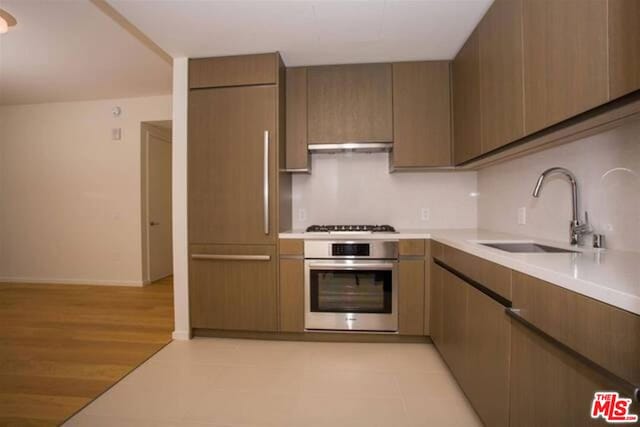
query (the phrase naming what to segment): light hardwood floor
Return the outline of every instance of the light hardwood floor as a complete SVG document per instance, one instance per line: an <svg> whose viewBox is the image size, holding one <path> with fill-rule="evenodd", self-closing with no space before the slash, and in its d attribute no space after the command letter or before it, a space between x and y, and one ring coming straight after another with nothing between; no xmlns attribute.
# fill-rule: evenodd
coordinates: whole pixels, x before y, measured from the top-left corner
<svg viewBox="0 0 640 427"><path fill-rule="evenodd" d="M171 277L142 288L99 286L28 284L0 284L0 426L57 426L102 393L170 341L173 327L173 298Z"/></svg>

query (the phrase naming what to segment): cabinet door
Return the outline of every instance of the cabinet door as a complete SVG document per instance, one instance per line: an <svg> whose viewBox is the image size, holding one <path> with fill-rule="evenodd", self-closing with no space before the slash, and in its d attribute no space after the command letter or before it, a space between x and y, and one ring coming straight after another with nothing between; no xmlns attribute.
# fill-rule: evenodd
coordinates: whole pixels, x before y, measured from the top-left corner
<svg viewBox="0 0 640 427"><path fill-rule="evenodd" d="M285 162L287 170L296 171L309 171L309 159L307 143L307 67L296 67L286 69L286 151Z"/></svg>
<svg viewBox="0 0 640 427"><path fill-rule="evenodd" d="M358 64L315 67L309 67L307 71L308 85L308 144L326 144L352 142L389 142L393 141L392 118L392 72L390 64Z"/></svg>
<svg viewBox="0 0 640 427"><path fill-rule="evenodd" d="M482 151L485 153L514 141L524 135L523 94L522 23L522 0L495 0L479 26L479 43L480 83Z"/></svg>
<svg viewBox="0 0 640 427"><path fill-rule="evenodd" d="M401 259L399 263L399 304L398 308L399 318L399 333L402 335L424 335L424 302L425 280L425 263L424 259Z"/></svg>
<svg viewBox="0 0 640 427"><path fill-rule="evenodd" d="M189 96L189 177L189 243L265 244L274 243L277 235L275 216L275 195L277 139L276 122L277 93L275 87L237 87L227 88L192 90ZM268 199L265 205L265 156L268 156ZM265 150L265 130L269 133L269 148ZM268 227L265 227L265 214L268 218Z"/></svg>
<svg viewBox="0 0 640 427"><path fill-rule="evenodd" d="M393 124L394 139L392 167L400 168L451 166L450 87L450 69L448 61L430 61L428 62L406 62L393 64Z"/></svg>
<svg viewBox="0 0 640 427"><path fill-rule="evenodd" d="M471 35L455 58L452 64L453 125L454 163L458 165L481 154L480 77L479 68L479 37L477 28Z"/></svg>
<svg viewBox="0 0 640 427"><path fill-rule="evenodd" d="M468 285L457 277L448 272L443 270L442 301L443 301L442 330L442 343L439 349L447 364L463 389L465 389L467 382L467 344L466 339L467 331L467 291Z"/></svg>
<svg viewBox="0 0 640 427"><path fill-rule="evenodd" d="M189 63L189 88L199 88L233 86L267 84L276 84L278 77L279 57L277 53L260 54L205 58L191 59Z"/></svg>
<svg viewBox="0 0 640 427"><path fill-rule="evenodd" d="M430 318L429 327L429 333L434 344L440 349L442 345L443 323L443 278L444 270L432 261L431 260L430 271L430 307L429 314Z"/></svg>
<svg viewBox="0 0 640 427"><path fill-rule="evenodd" d="M607 0L524 0L523 25L525 108L525 132L529 134L554 124L602 104L608 100L607 16Z"/></svg>
<svg viewBox="0 0 640 427"><path fill-rule="evenodd" d="M465 392L486 426L509 426L509 387L510 355L511 349L510 336L511 332L510 319L507 315L503 306L476 289L469 286L467 290L468 303L467 320L467 381Z"/></svg>
<svg viewBox="0 0 640 427"><path fill-rule="evenodd" d="M304 259L281 258L279 279L280 285L279 289L280 325L280 330L284 332L304 332Z"/></svg>
<svg viewBox="0 0 640 427"><path fill-rule="evenodd" d="M614 99L631 92L640 89L640 2L636 0L609 0L608 4L609 32L609 67L610 89L610 99Z"/></svg>
<svg viewBox="0 0 640 427"><path fill-rule="evenodd" d="M192 327L227 330L264 331L276 331L278 327L277 320L277 302L275 246L251 246L219 245L211 246L197 245L191 247L190 274L190 302Z"/></svg>
<svg viewBox="0 0 640 427"><path fill-rule="evenodd" d="M591 403L596 391L616 391L616 385L569 353L518 322L512 322L511 363L510 417L512 426L572 426L601 425L607 424L601 419L595 420L590 418ZM638 413L638 403L634 402L631 409L631 413Z"/></svg>

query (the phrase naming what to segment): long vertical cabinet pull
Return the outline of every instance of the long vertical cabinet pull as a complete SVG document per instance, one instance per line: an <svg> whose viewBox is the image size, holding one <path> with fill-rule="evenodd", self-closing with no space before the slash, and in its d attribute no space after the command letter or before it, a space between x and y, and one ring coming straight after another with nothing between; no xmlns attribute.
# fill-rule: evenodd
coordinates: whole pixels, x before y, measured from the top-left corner
<svg viewBox="0 0 640 427"><path fill-rule="evenodd" d="M264 134L264 175L263 179L264 183L263 195L264 199L264 232L267 236L269 233L269 131L265 129Z"/></svg>

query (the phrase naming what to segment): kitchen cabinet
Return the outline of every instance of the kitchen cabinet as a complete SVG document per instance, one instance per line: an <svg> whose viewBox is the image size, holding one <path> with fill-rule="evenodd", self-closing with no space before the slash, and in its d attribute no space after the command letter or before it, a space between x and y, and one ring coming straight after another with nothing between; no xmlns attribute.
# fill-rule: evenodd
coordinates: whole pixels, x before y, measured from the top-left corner
<svg viewBox="0 0 640 427"><path fill-rule="evenodd" d="M192 59L189 64L189 89L203 88L274 84L278 83L279 58L277 54L268 53L262 54Z"/></svg>
<svg viewBox="0 0 640 427"><path fill-rule="evenodd" d="M298 172L308 172L310 168L310 162L307 141L307 67L295 67L286 69L286 145L285 168L287 171Z"/></svg>
<svg viewBox="0 0 640 427"><path fill-rule="evenodd" d="M425 240L419 239L411 239L409 240L400 240L399 245L399 251L398 278L399 284L398 299L399 331L400 335L424 335L425 329L425 323L424 319L425 313L425 287L426 283L425 268Z"/></svg>
<svg viewBox="0 0 640 427"><path fill-rule="evenodd" d="M304 244L303 240L293 239L281 239L279 247L279 330L283 332L304 332L304 261L303 256L304 248Z"/></svg>
<svg viewBox="0 0 640 427"><path fill-rule="evenodd" d="M481 142L481 118L479 44L479 36L477 28L466 41L452 63L453 145L454 163L458 165L480 155L482 151Z"/></svg>
<svg viewBox="0 0 640 427"><path fill-rule="evenodd" d="M631 92L640 89L640 3L636 0L608 0L609 70L609 77L610 99L614 99Z"/></svg>
<svg viewBox="0 0 640 427"><path fill-rule="evenodd" d="M191 327L196 328L227 330L260 331L277 331L278 327L276 272L277 264L275 245L192 245L190 251L189 279Z"/></svg>
<svg viewBox="0 0 640 427"><path fill-rule="evenodd" d="M522 0L495 0L479 25L479 58L481 137L482 153L490 152L524 136L523 85L522 30Z"/></svg>
<svg viewBox="0 0 640 427"><path fill-rule="evenodd" d="M473 287L467 286L467 306L466 349L467 353L466 382L465 392L486 426L509 426L509 381L511 342L511 327L509 317L505 315L504 306Z"/></svg>
<svg viewBox="0 0 640 427"><path fill-rule="evenodd" d="M308 123L307 131L309 144L327 144L357 142L391 142L393 138L392 107L392 73L391 64L356 64L354 65L339 65L312 67L307 68L307 83Z"/></svg>
<svg viewBox="0 0 640 427"><path fill-rule="evenodd" d="M525 127L526 133L530 134L607 102L608 98L607 15L607 0L523 0L524 91Z"/></svg>
<svg viewBox="0 0 640 427"><path fill-rule="evenodd" d="M275 244L278 231L275 218L277 201L276 195L277 161L276 109L278 97L276 88L268 86L249 86L241 87L192 90L189 96L189 154L188 158L189 239L190 243L259 244ZM265 203L263 188L268 180L268 198ZM268 161L265 168L265 155Z"/></svg>
<svg viewBox="0 0 640 427"><path fill-rule="evenodd" d="M511 333L511 320L505 313L505 305L486 293L490 286L471 281L470 277L477 273L466 269L462 263L458 263L459 270L444 262L449 247L438 244L433 246L432 260L439 260L433 264L432 283L431 332L433 341L461 387L485 425L498 426L509 426L509 404Z"/></svg>
<svg viewBox="0 0 640 427"><path fill-rule="evenodd" d="M449 61L423 61L420 62L393 63L393 136L392 169L451 166L450 73Z"/></svg>
<svg viewBox="0 0 640 427"><path fill-rule="evenodd" d="M512 329L511 361L510 417L512 426L573 426L604 425L605 421L591 419L590 415L592 400L596 391L608 391L617 390L617 385L608 378L576 356L520 323L514 321ZM631 407L631 413L638 413L639 408L636 400ZM621 393L622 397L630 398L629 394Z"/></svg>
<svg viewBox="0 0 640 427"><path fill-rule="evenodd" d="M430 291L429 300L425 302L425 307L429 307L429 327L424 329L438 348L442 345L443 321L443 290L444 270L434 263L434 259L442 257L443 244L431 240L428 262L429 264L429 275Z"/></svg>

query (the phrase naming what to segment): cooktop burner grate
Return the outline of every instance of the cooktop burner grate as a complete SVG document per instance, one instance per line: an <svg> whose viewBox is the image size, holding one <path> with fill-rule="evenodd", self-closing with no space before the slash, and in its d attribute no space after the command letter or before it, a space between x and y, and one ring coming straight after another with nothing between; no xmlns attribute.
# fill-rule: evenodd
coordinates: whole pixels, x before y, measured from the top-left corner
<svg viewBox="0 0 640 427"><path fill-rule="evenodd" d="M396 231L395 228L389 225L310 225L306 230L306 232L344 232L363 233L385 232L392 233Z"/></svg>

